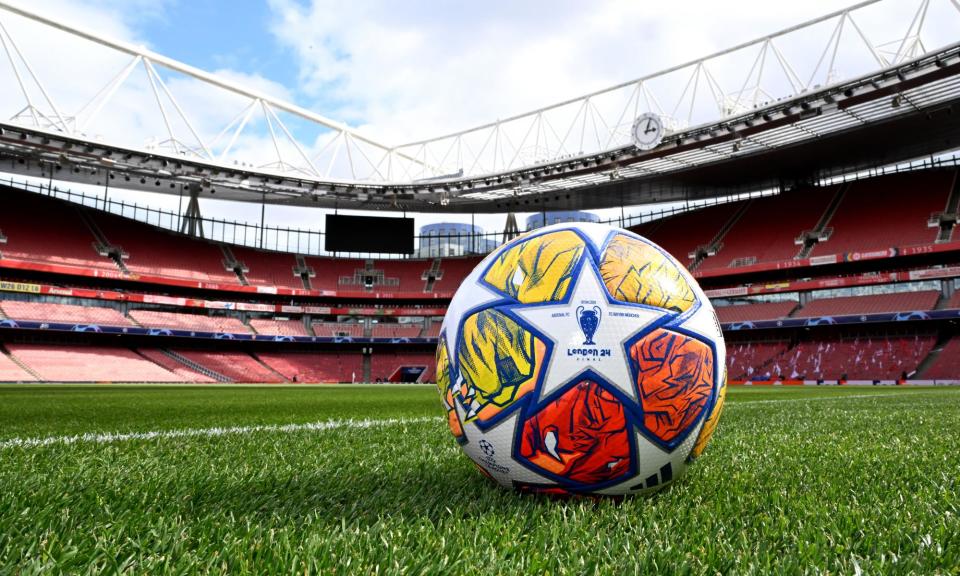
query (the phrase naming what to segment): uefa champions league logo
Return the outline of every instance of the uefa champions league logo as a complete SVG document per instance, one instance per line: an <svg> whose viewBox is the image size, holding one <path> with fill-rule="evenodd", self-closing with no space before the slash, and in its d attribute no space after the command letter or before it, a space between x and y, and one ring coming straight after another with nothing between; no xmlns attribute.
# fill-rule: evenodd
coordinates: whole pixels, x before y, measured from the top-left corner
<svg viewBox="0 0 960 576"><path fill-rule="evenodd" d="M581 361L591 362L610 357L612 352L610 348L598 348L594 340L594 336L598 329L603 315L601 307L596 305L596 301L588 300L576 308L576 318L584 338L583 344L578 347L567 348L567 355Z"/></svg>
<svg viewBox="0 0 960 576"><path fill-rule="evenodd" d="M579 325L585 337L584 345L595 345L593 337L599 326L601 318L601 310L599 306L595 306L591 309L585 309L584 306L579 306L576 311Z"/></svg>

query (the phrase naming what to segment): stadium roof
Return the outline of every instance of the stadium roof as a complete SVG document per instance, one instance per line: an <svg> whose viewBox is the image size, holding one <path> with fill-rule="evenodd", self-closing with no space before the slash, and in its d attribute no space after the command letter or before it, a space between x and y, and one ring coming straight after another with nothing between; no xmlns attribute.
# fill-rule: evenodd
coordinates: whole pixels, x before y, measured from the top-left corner
<svg viewBox="0 0 960 576"><path fill-rule="evenodd" d="M889 164L960 147L960 44L927 39L925 26L933 0L923 0L895 44L873 44L862 12L889 8L891 0L873 0L673 68L571 100L468 130L392 147L343 124L141 48L113 41L0 1L0 41L10 64L10 86L19 86L23 100L0 126L0 162L5 171L99 185L179 194L188 189L218 199L328 207L422 211L493 212L598 208L704 197L782 186L832 174ZM129 59L92 97L69 113L55 102L47 88L3 21L24 17L51 30L119 54ZM146 80L142 95L160 118L160 133L148 135L148 145L131 141L131 135L99 128L103 118L109 116L114 97L140 68ZM201 134L174 96L172 78L189 77L213 92L223 91L238 105L238 115L216 135ZM814 68L803 80L781 47L816 30L829 32ZM230 157L237 139L254 128L256 116L272 143L272 156L250 166ZM639 150L630 140L629 128L637 114L648 111L658 114L669 128L661 144L650 151ZM847 80L838 81L836 63L851 44L868 57ZM720 77L713 70L730 67L731 60L741 63L739 75ZM948 11L960 28L960 4L945 0ZM673 107L660 105L665 93L674 95ZM83 87L66 87L66 91L83 92ZM766 79L775 71L781 82Z"/></svg>

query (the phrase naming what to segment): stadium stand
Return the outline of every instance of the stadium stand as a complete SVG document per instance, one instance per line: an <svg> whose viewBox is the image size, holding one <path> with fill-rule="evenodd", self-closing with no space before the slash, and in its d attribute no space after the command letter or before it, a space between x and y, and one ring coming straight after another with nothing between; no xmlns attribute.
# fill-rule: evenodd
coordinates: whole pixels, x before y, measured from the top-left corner
<svg viewBox="0 0 960 576"><path fill-rule="evenodd" d="M945 309L960 309L960 289L951 296L944 306Z"/></svg>
<svg viewBox="0 0 960 576"><path fill-rule="evenodd" d="M1 300L0 309L9 319L58 323L67 323L110 326L133 326L132 322L117 310L104 307L84 306L42 302L10 300Z"/></svg>
<svg viewBox="0 0 960 576"><path fill-rule="evenodd" d="M306 257L304 262L315 271L315 276L310 280L314 290L349 290L362 291L364 286L354 284L353 280L356 275L356 271L364 268L364 261L356 259L346 259ZM341 285L341 278L351 278L350 283Z"/></svg>
<svg viewBox="0 0 960 576"><path fill-rule="evenodd" d="M182 378L126 348L93 346L77 346L50 344L6 344L10 353L40 376L43 380L57 382L183 382Z"/></svg>
<svg viewBox="0 0 960 576"><path fill-rule="evenodd" d="M746 322L783 318L788 316L797 306L799 302L792 301L759 303L723 306L715 307L718 318L721 323Z"/></svg>
<svg viewBox="0 0 960 576"><path fill-rule="evenodd" d="M164 329L175 329L195 331L202 331L224 333L249 333L249 329L237 318L224 316L209 316L194 314L155 311L150 310L130 310L129 316L139 324L147 328Z"/></svg>
<svg viewBox="0 0 960 576"><path fill-rule="evenodd" d="M31 382L36 381L36 378L25 370L18 364L0 348L0 382Z"/></svg>
<svg viewBox="0 0 960 576"><path fill-rule="evenodd" d="M850 380L898 379L904 371L909 373L915 370L932 349L936 339L933 335L916 335L914 336L888 337L877 336L840 339L820 339L802 342L787 352L772 361L772 373L788 379L814 379L837 380L845 375Z"/></svg>
<svg viewBox="0 0 960 576"><path fill-rule="evenodd" d="M790 342L777 340L775 341L745 342L729 342L727 346L727 353L728 375L729 379L734 381L743 380L767 380L774 377L770 372L769 364L777 357L786 351Z"/></svg>
<svg viewBox="0 0 960 576"><path fill-rule="evenodd" d="M402 293L416 293L424 291L424 281L422 278L432 262L429 260L412 260L408 261L400 260L383 260L376 263L376 267L382 270L385 278L398 280L394 291Z"/></svg>
<svg viewBox="0 0 960 576"><path fill-rule="evenodd" d="M829 239L816 245L810 254L839 254L856 251L866 251L918 244L933 244L937 238L938 230L928 227L927 222L931 214L944 209L956 175L956 170L932 170L919 173L898 174L852 182L829 225L834 230Z"/></svg>
<svg viewBox="0 0 960 576"><path fill-rule="evenodd" d="M442 292L451 293L455 292L466 277L480 262L480 257L466 257L462 258L452 258L440 260L439 269L441 273L441 277L434 282L431 292ZM428 265L424 267L426 272L429 268L433 261L427 261Z"/></svg>
<svg viewBox="0 0 960 576"><path fill-rule="evenodd" d="M928 311L933 309L939 297L939 292L935 290L908 292L862 296L852 296L818 299L810 302L793 314L793 316L802 318L879 313L919 311Z"/></svg>
<svg viewBox="0 0 960 576"><path fill-rule="evenodd" d="M635 227L630 229L651 240L669 252L680 262L689 265L694 261L688 256L699 247L710 244L713 239L738 211L744 207L742 201L701 208Z"/></svg>
<svg viewBox="0 0 960 576"><path fill-rule="evenodd" d="M387 324L379 323L372 326L372 338L418 338L421 332L423 326L410 324Z"/></svg>
<svg viewBox="0 0 960 576"><path fill-rule="evenodd" d="M721 248L715 256L706 258L700 266L699 270L710 270L748 265L758 263L789 260L798 255L800 248L794 241L805 230L812 230L837 190L837 185L823 188L806 188L771 197L759 198L751 201L743 215L723 237ZM719 230L719 225L715 221L714 228Z"/></svg>
<svg viewBox="0 0 960 576"><path fill-rule="evenodd" d="M414 353L412 352L382 351L371 356L371 379L386 382L401 382L400 370L406 366L411 367L424 368L425 372L429 371L429 366L436 363L433 354ZM421 374L419 381L427 381L422 378L427 374Z"/></svg>
<svg viewBox="0 0 960 576"><path fill-rule="evenodd" d="M111 244L120 247L127 255L123 263L131 273L235 285L241 283L234 271L225 269L223 252L217 244L173 233L125 218L101 212L91 212L92 218Z"/></svg>
<svg viewBox="0 0 960 576"><path fill-rule="evenodd" d="M31 193L11 192L13 210L0 213L0 228L8 243L0 245L3 258L107 270L109 279L82 282L84 289L96 284L123 293L113 278L122 270L108 257L99 255L94 246L121 248L130 256L124 260L132 273L218 283L233 288L245 281L255 286L336 290L334 294L276 298L266 289L252 301L326 307L341 308L445 307L445 300L415 300L455 291L481 258L375 260L308 257L219 244L190 238ZM794 241L800 233L826 221L833 235L814 249L821 254L916 243L932 244L937 232L926 225L931 213L944 210L956 170L895 175L704 208L635 227L691 265L688 253L711 243L719 252L699 262L700 270L732 270L753 262L771 262L795 258L800 248ZM378 346L371 356L352 351L246 353L163 349L161 343L137 350L98 346L9 344L13 356L0 352L0 380L34 380L33 370L44 380L85 381L203 382L220 381L282 382L297 377L298 381L361 381L364 377L394 379L402 366L427 365L421 382L435 378L432 355L401 346ZM755 335L738 333L728 352L731 380L801 376L834 380L844 373L851 379L893 379L924 364L921 377L946 378L958 376L956 338L947 342L942 353L930 354L936 339L932 331L954 330L936 317L915 336L882 336L882 327L869 329L877 334L856 337L847 325L822 336L823 332L779 334L768 341L749 341ZM238 317L214 316L170 307L163 310L132 309L127 317L114 307L0 299L0 318L55 323L110 325L273 336L363 337L368 322L372 338L438 337L441 322L411 323L355 321L331 322L337 311L327 310L309 326L296 319L254 318L247 327ZM722 323L862 314L960 309L960 291L938 305L940 291L930 291L814 299L799 307L796 301L717 306L717 315ZM157 295L236 301L210 290L179 286L175 289L144 290ZM375 292L383 298L411 299L400 304L354 298L342 292ZM75 367L83 363L101 364L116 357L117 369ZM314 274L307 285L294 272L302 269L301 260ZM243 279L224 265L231 258L244 266ZM808 278L810 268L782 273L788 277ZM44 213L42 221L8 215ZM823 278L848 272L824 268ZM905 204L904 190L919 202ZM22 330L10 332L16 341L23 341ZM43 280L56 287L70 283Z"/></svg>
<svg viewBox="0 0 960 576"><path fill-rule="evenodd" d="M287 320L265 319L251 319L249 323L252 328L259 334L268 335L293 336L311 336L308 332L302 320Z"/></svg>
<svg viewBox="0 0 960 576"><path fill-rule="evenodd" d="M437 338L439 337L442 325L442 322L438 321L433 321L435 322L431 322L424 336L424 337L429 338Z"/></svg>
<svg viewBox="0 0 960 576"><path fill-rule="evenodd" d="M362 355L358 352L321 352L262 352L257 355L262 362L291 381L331 383L336 382L358 382L363 380L363 362Z"/></svg>
<svg viewBox="0 0 960 576"><path fill-rule="evenodd" d="M955 335L948 341L928 369L921 376L925 379L960 381L960 335Z"/></svg>
<svg viewBox="0 0 960 576"><path fill-rule="evenodd" d="M206 375L200 373L185 365L161 350L157 349L139 349L137 351L140 355L170 372L176 375L185 382L198 383L212 383L217 381Z"/></svg>
<svg viewBox="0 0 960 576"><path fill-rule="evenodd" d="M3 186L3 208L0 212L0 228L7 241L0 245L0 254L7 259L108 270L119 273L119 268L109 257L100 255L95 248L96 239L79 216L78 208L65 202Z"/></svg>
<svg viewBox="0 0 960 576"><path fill-rule="evenodd" d="M363 325L358 323L315 322L312 325L315 335L319 337L351 337L356 338L363 337Z"/></svg>
<svg viewBox="0 0 960 576"><path fill-rule="evenodd" d="M176 349L176 353L201 366L226 377L235 382L244 383L276 383L284 381L283 377L248 354L240 352L224 351L207 351Z"/></svg>
<svg viewBox="0 0 960 576"><path fill-rule="evenodd" d="M304 286L300 277L294 274L297 263L294 255L288 253L263 251L237 246L233 246L232 250L235 258L248 269L244 274L249 284L257 286L271 286L284 287L292 289L303 289Z"/></svg>

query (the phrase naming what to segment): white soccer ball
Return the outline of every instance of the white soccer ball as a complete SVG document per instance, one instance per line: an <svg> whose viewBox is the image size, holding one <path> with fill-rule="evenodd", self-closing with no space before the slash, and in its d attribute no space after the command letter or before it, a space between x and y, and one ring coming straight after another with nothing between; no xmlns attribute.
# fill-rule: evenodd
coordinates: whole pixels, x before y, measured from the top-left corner
<svg viewBox="0 0 960 576"><path fill-rule="evenodd" d="M677 479L705 447L717 424L726 391L725 346L713 308L689 272L661 248L634 233L603 224L555 224L526 234L498 248L478 265L456 292L442 326L437 353L437 382L452 434L481 471L503 486L536 493L616 495L654 491Z"/></svg>

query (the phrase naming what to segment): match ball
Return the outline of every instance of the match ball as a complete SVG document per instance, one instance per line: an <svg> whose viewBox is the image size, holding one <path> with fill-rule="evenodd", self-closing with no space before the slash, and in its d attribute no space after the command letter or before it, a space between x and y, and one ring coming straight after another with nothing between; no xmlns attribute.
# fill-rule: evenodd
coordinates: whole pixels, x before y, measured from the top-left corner
<svg viewBox="0 0 960 576"><path fill-rule="evenodd" d="M465 279L452 300L442 326L437 351L437 382L450 432L481 472L501 485L521 491L585 495L617 495L653 492L676 480L703 451L717 425L726 392L725 347L716 315L708 299L684 266L651 241L630 232L603 224L558 224L527 233L495 250Z"/></svg>

